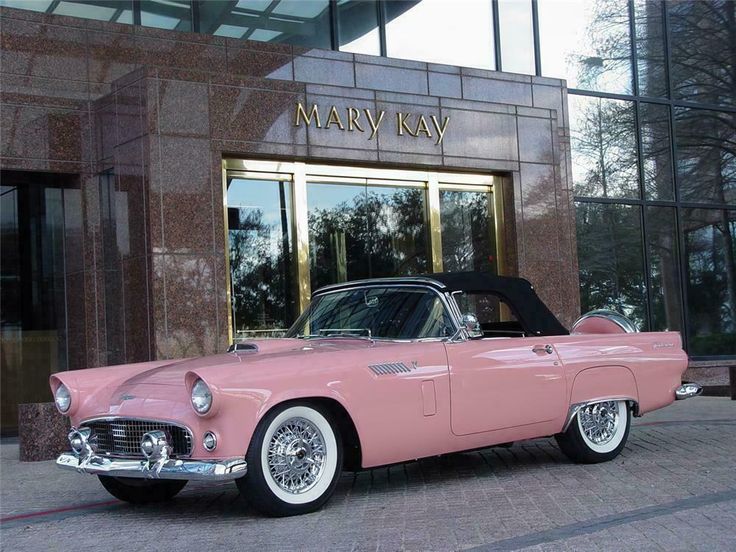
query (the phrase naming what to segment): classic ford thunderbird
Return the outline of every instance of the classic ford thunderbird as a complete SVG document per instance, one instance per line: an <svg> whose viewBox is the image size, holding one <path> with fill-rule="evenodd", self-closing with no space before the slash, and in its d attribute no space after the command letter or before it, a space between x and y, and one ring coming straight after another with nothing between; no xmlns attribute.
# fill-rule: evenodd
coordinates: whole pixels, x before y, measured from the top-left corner
<svg viewBox="0 0 736 552"><path fill-rule="evenodd" d="M50 383L59 412L71 418L70 451L58 457L57 466L99 476L102 485L117 498L134 503L169 500L190 480L233 480L254 507L265 514L280 516L310 512L322 506L333 493L342 470L355 470L553 435L564 453L575 462L594 463L616 458L626 443L632 416L638 416L701 392L697 384L681 384L687 360L676 332L638 333L628 318L610 311L588 312L568 332L546 307L526 280L479 273L455 273L349 282L322 288L283 339L261 339L233 345L227 353L196 359L158 361L53 374Z"/></svg>

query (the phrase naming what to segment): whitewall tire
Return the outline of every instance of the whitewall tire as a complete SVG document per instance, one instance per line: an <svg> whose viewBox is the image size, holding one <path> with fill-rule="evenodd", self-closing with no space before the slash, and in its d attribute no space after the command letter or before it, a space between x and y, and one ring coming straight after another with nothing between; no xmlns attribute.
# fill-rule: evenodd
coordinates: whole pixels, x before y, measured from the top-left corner
<svg viewBox="0 0 736 552"><path fill-rule="evenodd" d="M585 463L596 463L610 460L616 457L624 447L629 433L631 418L631 412L627 401L603 401L586 405L580 408L564 433L555 436L560 447L567 457L576 462Z"/></svg>
<svg viewBox="0 0 736 552"><path fill-rule="evenodd" d="M248 472L246 476L236 481L242 493L255 508L266 515L279 516L297 515L313 511L321 507L333 493L342 469L343 455L341 438L337 427L328 411L315 404L299 402L276 407L262 419L255 431L246 457Z"/></svg>

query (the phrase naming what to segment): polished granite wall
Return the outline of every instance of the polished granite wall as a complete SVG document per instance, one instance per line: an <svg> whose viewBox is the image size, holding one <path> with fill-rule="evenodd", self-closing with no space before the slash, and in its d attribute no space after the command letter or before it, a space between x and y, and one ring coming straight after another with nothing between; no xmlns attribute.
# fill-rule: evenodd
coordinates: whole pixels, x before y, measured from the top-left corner
<svg viewBox="0 0 736 552"><path fill-rule="evenodd" d="M572 200L566 90L561 80L493 72L106 23L0 8L0 120L2 168L68 172L80 175L80 202L68 207L68 254L72 256L67 282L71 368L161 357L189 356L223 350L227 339L222 173L222 157L304 160L383 166L504 173L506 190L507 251L510 270L529 279L563 322L570 325L580 309ZM295 103L319 105L324 125L328 107L385 110L388 126L397 111L451 118L443 142L398 135L385 126L372 141L366 133L294 125Z"/></svg>

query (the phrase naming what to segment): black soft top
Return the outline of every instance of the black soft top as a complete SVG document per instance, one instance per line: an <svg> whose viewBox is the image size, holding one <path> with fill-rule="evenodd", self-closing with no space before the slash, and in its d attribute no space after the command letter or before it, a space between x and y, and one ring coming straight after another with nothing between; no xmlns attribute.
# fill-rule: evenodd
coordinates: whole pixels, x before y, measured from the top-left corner
<svg viewBox="0 0 736 552"><path fill-rule="evenodd" d="M542 336L549 335L568 335L569 331L563 326L538 296L530 282L524 278L498 276L488 272L459 272L455 273L433 273L425 276L441 283L448 292L462 291L468 293L491 293L500 297L510 306L521 323L531 333Z"/></svg>
<svg viewBox="0 0 736 552"><path fill-rule="evenodd" d="M314 296L320 292L369 284L387 283L406 283L430 285L441 291L452 293L458 291L469 293L490 293L498 296L508 304L524 328L532 334L541 336L568 335L569 331L562 325L537 295L531 283L523 278L500 276L487 272L454 272L452 273L435 273L416 276L381 278L353 281L326 286L314 292Z"/></svg>

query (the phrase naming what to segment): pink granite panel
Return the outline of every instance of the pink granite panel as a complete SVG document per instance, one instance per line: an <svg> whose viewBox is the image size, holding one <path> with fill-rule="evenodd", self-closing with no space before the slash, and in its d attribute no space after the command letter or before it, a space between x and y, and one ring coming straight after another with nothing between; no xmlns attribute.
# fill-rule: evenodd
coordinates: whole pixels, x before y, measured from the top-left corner
<svg viewBox="0 0 736 552"><path fill-rule="evenodd" d="M18 405L19 455L20 461L25 462L48 460L54 459L69 448L67 437L69 430L69 420L59 413L52 401L48 403L31 403Z"/></svg>
<svg viewBox="0 0 736 552"><path fill-rule="evenodd" d="M205 83L189 82L178 80L158 80L158 113L159 131L163 134L186 136L208 137L210 133L208 87Z"/></svg>
<svg viewBox="0 0 736 552"><path fill-rule="evenodd" d="M298 127L294 126L294 117L295 107L298 101L304 101L304 97L297 93L286 93L267 90L214 85L210 89L210 102L211 134L214 139L241 141L260 141L293 144L306 144L306 130L303 125Z"/></svg>
<svg viewBox="0 0 736 552"><path fill-rule="evenodd" d="M0 134L3 138L0 147L0 155L30 159L51 159L67 161L86 161L86 153L82 149L82 133L87 131L88 119L82 111L15 105L3 105L0 111Z"/></svg>
<svg viewBox="0 0 736 552"><path fill-rule="evenodd" d="M212 209L213 197L211 181L211 154L208 140L199 138L185 138L162 136L160 140L161 148L161 172L159 176L159 183L162 202L163 243L166 253L190 253L194 252L212 254L213 246L213 230Z"/></svg>
<svg viewBox="0 0 736 552"><path fill-rule="evenodd" d="M521 163L521 195L523 210L522 230L524 257L530 260L560 261L559 237L559 222L557 215L553 165Z"/></svg>
<svg viewBox="0 0 736 552"><path fill-rule="evenodd" d="M84 30L56 25L50 25L4 17L2 23L2 31L0 41L0 66L4 73L87 81L87 63L85 34Z"/></svg>

